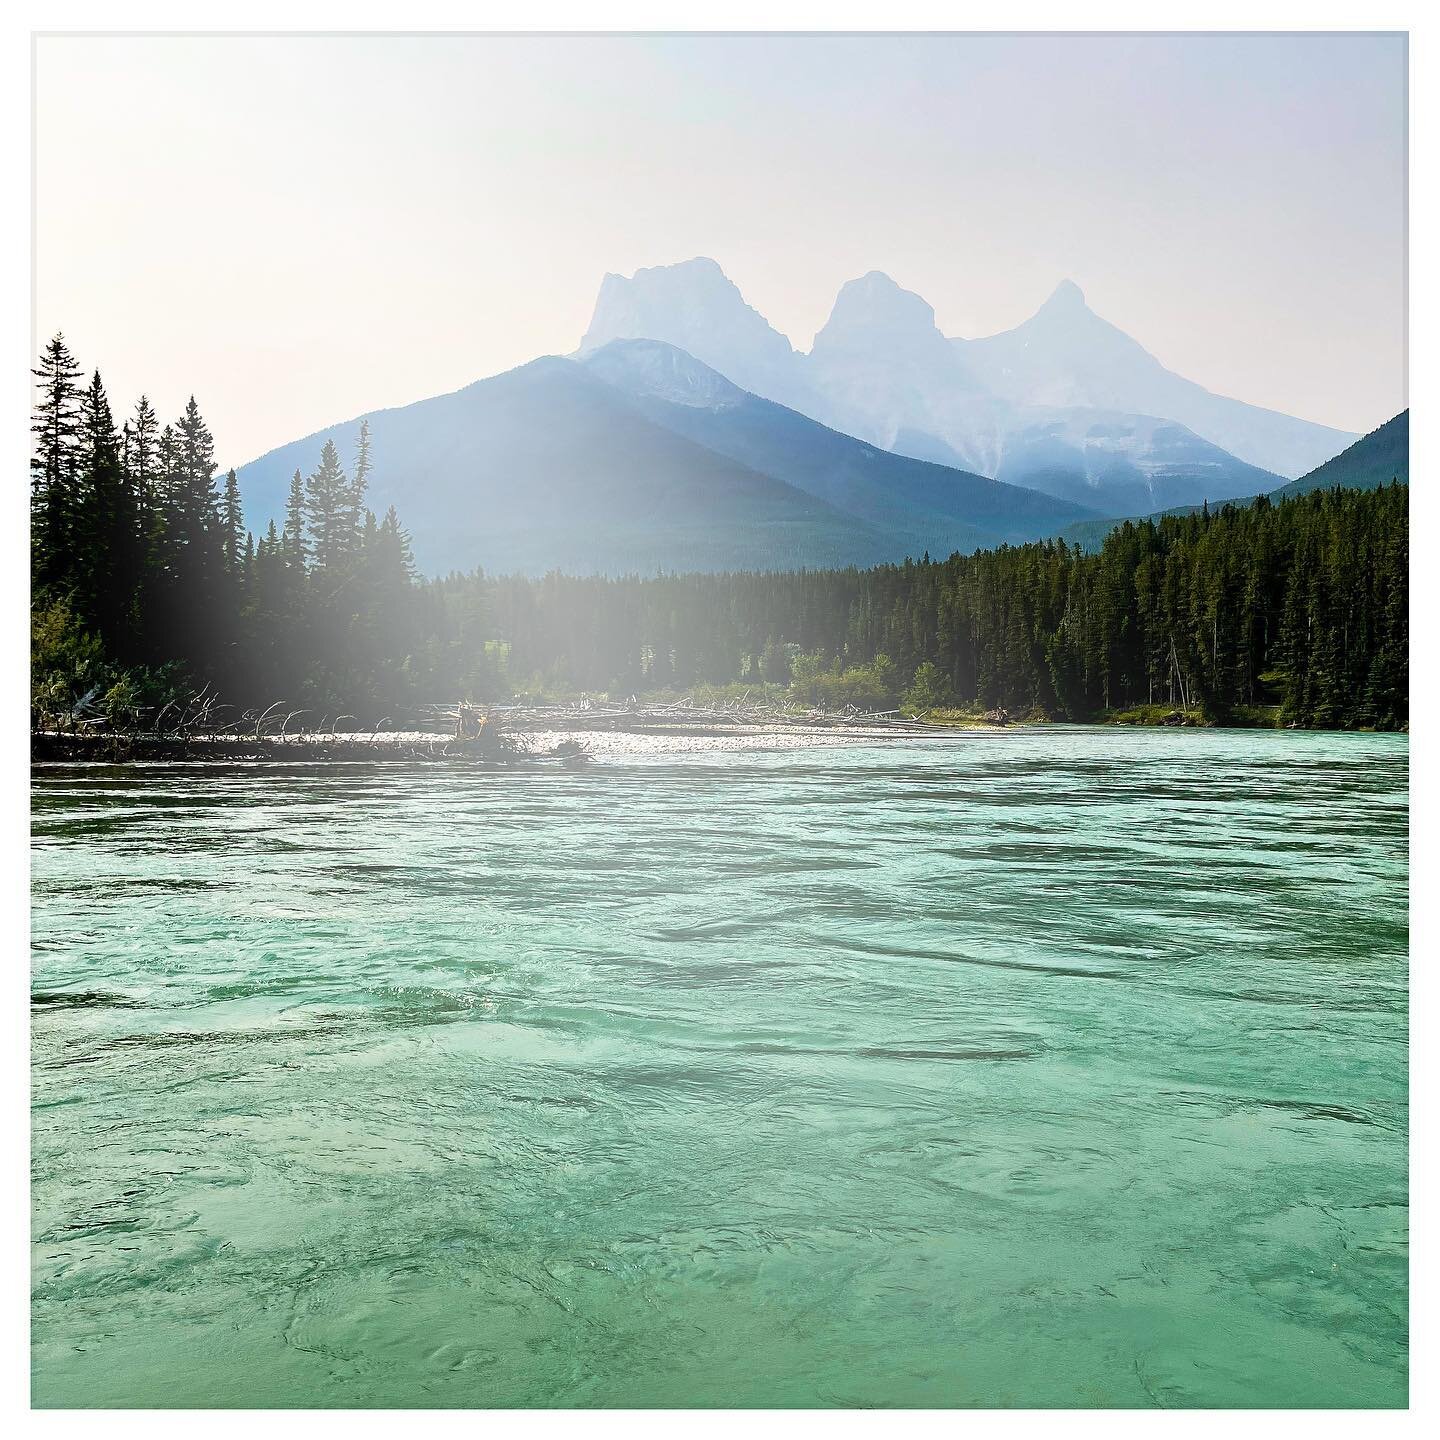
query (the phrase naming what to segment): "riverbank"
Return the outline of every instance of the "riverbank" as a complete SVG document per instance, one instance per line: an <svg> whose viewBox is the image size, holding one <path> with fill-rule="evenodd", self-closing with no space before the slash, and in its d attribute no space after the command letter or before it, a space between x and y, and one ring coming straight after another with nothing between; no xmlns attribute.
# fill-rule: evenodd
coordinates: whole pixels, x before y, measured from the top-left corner
<svg viewBox="0 0 1440 1440"><path fill-rule="evenodd" d="M1003 723L1011 728L1056 725L1083 725L1091 728L1121 726L1135 728L1193 728L1251 730L1261 729L1312 730L1321 733L1408 733L1408 726L1399 726L1399 732L1370 726L1325 727L1300 725L1286 721L1279 705L1240 706L1228 711L1222 718L1207 714L1200 706L1179 707L1161 703L1102 711L1087 721L1060 720L1034 712L1010 716ZM927 723L937 727L973 729L995 728L988 716L969 711L930 711L923 716Z"/></svg>
<svg viewBox="0 0 1440 1440"><path fill-rule="evenodd" d="M805 726L701 724L627 727L609 721L591 730L574 723L562 728L511 732L506 751L480 752L448 736L419 731L275 736L204 735L185 737L138 735L32 733L31 763L176 763L208 761L255 763L456 763L490 769L583 764L596 757L636 753L667 754L753 750L781 751L931 738L944 741L965 734L999 734L995 727L915 726Z"/></svg>
<svg viewBox="0 0 1440 1440"><path fill-rule="evenodd" d="M1271 729L1286 728L1278 705L1236 707L1221 720L1208 715L1198 706L1180 707L1166 704L1137 706L1104 712L1100 724L1179 728L1190 727L1245 729Z"/></svg>
<svg viewBox="0 0 1440 1440"><path fill-rule="evenodd" d="M550 719L542 726L508 729L503 749L483 749L459 743L453 735L418 730L269 735L210 734L185 736L36 732L31 735L32 764L73 763L439 763L494 770L535 767L572 767L605 757L746 751L783 751L926 740L989 739L1061 726L1088 729L1285 729L1273 714L1253 713L1228 717L1223 724L1192 710L1144 707L1107 714L1083 725L1027 715L997 723L969 714L934 712L922 721L807 724L797 723L650 722L638 717L628 721L614 717Z"/></svg>

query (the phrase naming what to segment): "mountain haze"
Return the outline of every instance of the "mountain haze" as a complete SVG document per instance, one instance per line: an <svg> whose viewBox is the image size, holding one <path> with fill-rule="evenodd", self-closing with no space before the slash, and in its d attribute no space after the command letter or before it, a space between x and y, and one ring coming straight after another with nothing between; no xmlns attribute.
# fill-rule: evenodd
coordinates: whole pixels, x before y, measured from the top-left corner
<svg viewBox="0 0 1440 1440"><path fill-rule="evenodd" d="M1038 539L1089 510L1084 505L953 468L898 455L829 428L797 412L744 391L682 351L657 341L615 341L585 359L584 366L626 394L649 418L717 452L785 482L810 495L897 535L915 556L927 549L944 555L977 534L990 544Z"/></svg>
<svg viewBox="0 0 1440 1440"><path fill-rule="evenodd" d="M977 339L948 339L938 330L930 304L877 270L844 285L809 354L798 352L749 305L713 259L640 270L631 278L607 275L579 354L591 353L613 339L651 338L677 345L751 391L882 447L1068 495L1085 483L1100 507L1118 502L1121 492L1106 494L1104 454L1114 450L1129 468L1148 474L1159 468L1172 483L1187 475L1216 501L1246 492L1260 469L1284 478L1304 473L1350 444L1354 435L1213 394L1167 369L1138 343L1090 310L1079 287L1065 280L1030 319L1006 333ZM1057 471L1054 455L1027 469L1035 426L1053 421L1055 412L1103 411L1082 456L1067 456ZM1179 426L1213 448L1179 460L1172 428ZM1147 456L1135 437L1164 432L1156 455Z"/></svg>
<svg viewBox="0 0 1440 1440"><path fill-rule="evenodd" d="M1011 331L985 338L952 342L989 388L1018 406L1083 407L1161 417L1179 423L1248 464L1286 477L1301 474L1338 452L1353 435L1220 396L1168 370L1140 344L1090 310L1078 285L1064 281L1032 317Z"/></svg>
<svg viewBox="0 0 1440 1440"><path fill-rule="evenodd" d="M1006 436L997 478L1037 488L1088 506L1120 512L1170 507L1261 493L1275 487L1283 477L1245 463L1173 421L1094 408L1051 409L1032 407Z"/></svg>
<svg viewBox="0 0 1440 1440"><path fill-rule="evenodd" d="M412 537L417 564L428 574L473 567L538 574L555 568L582 573L877 563L892 556L888 538L854 518L648 420L611 387L568 360L546 357L450 394L348 420L271 452L238 470L247 513L255 524L280 515L292 472L310 473L327 438L350 456L361 417L369 422L375 463L368 504L379 511L394 503Z"/></svg>
<svg viewBox="0 0 1440 1440"><path fill-rule="evenodd" d="M827 323L816 336L805 364L813 394L813 413L836 427L896 451L929 440L936 456L988 475L996 475L1003 450L1003 436L1012 420L1012 406L986 390L960 352L938 330L930 304L874 270L841 288Z"/></svg>
<svg viewBox="0 0 1440 1440"><path fill-rule="evenodd" d="M808 354L798 351L750 305L713 259L699 259L604 278L590 325L575 356L543 358L445 395L331 427L252 461L239 472L251 524L280 519L291 474L309 474L327 437L348 454L360 419L369 419L376 464L369 503L378 511L393 503L411 532L420 568L609 573L863 565L1021 542L1107 523L1106 515L1140 514L1273 492L1295 468L1271 470L1244 457L1259 454L1287 467L1336 455L1352 436L1211 394L1167 370L1135 341L1091 311L1077 285L1064 281L1032 317L1013 330L974 341L945 337L928 302L877 270L845 284Z"/></svg>
<svg viewBox="0 0 1440 1440"><path fill-rule="evenodd" d="M743 390L682 351L654 341L614 343L581 361L549 356L446 395L348 420L270 452L237 471L252 526L281 519L291 474L311 472L327 438L350 455L361 418L369 422L375 463L368 503L380 512L393 503L411 534L418 565L429 574L479 566L491 571L610 573L870 565L1039 537L1094 512L1072 503L876 449Z"/></svg>

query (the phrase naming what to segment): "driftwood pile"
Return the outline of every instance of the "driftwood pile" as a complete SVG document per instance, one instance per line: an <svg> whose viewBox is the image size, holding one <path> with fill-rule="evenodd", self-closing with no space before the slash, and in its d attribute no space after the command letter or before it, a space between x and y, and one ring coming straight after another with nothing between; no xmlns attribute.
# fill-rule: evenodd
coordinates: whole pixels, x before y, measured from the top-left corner
<svg viewBox="0 0 1440 1440"><path fill-rule="evenodd" d="M472 710L469 706L449 707L449 733L397 732L388 716L367 730L341 727L357 723L355 715L325 715L315 724L313 711L290 709L282 702L235 716L207 688L180 702L127 717L120 723L80 708L63 723L31 731L31 761L191 761L196 760L312 762L463 760L489 769L541 762L580 765L591 758L583 745L571 739L547 749L538 749L523 735L512 733L504 718Z"/></svg>

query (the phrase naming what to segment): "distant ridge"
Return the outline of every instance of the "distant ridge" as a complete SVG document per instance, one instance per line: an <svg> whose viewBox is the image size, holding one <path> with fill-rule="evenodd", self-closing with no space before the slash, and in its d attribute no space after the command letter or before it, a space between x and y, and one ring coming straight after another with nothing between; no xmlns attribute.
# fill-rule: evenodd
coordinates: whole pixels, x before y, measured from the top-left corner
<svg viewBox="0 0 1440 1440"><path fill-rule="evenodd" d="M1345 450L1312 471L1273 493L1271 498L1278 499L1334 487L1365 490L1377 489L1395 480L1408 485L1408 409L1367 434Z"/></svg>
<svg viewBox="0 0 1440 1440"><path fill-rule="evenodd" d="M1339 488L1369 491L1397 482L1408 486L1408 409L1368 433L1338 455L1288 485L1264 493L1274 502L1324 490ZM1080 521L1061 530L1059 538L1095 550L1112 530L1130 520L1157 520L1165 516L1199 513L1201 506L1182 506L1138 516ZM1244 506L1254 503L1254 496L1215 503Z"/></svg>

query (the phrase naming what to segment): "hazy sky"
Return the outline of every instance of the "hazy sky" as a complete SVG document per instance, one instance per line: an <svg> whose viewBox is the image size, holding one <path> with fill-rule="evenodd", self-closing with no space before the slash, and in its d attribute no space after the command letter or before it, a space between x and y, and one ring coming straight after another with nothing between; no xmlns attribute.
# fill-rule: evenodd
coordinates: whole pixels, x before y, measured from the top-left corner
<svg viewBox="0 0 1440 1440"><path fill-rule="evenodd" d="M44 38L37 47L36 324L40 338L62 328L85 366L99 365L118 408L144 389L167 416L194 390L228 464L370 408L412 401L579 343L602 274L709 254L774 325L806 350L843 281L877 268L928 298L944 333L974 337L1018 324L1068 275L1096 308L1177 371L1215 390L1351 430L1367 430L1405 406L1405 48L1401 36L1127 37L508 37Z"/></svg>

